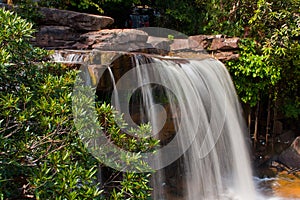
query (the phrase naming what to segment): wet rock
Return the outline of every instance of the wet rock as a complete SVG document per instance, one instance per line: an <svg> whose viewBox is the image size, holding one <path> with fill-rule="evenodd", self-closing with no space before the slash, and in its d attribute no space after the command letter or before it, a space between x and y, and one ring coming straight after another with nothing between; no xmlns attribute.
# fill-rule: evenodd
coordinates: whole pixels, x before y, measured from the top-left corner
<svg viewBox="0 0 300 200"><path fill-rule="evenodd" d="M213 56L205 52L186 52L182 51L184 52L176 52L172 54L172 56L184 58L193 59L198 59L213 58Z"/></svg>
<svg viewBox="0 0 300 200"><path fill-rule="evenodd" d="M112 24L114 21L111 17L95 15L85 13L81 13L72 11L62 10L50 8L40 8L39 11L40 12L42 16L40 20L40 24L48 25L63 26L67 26L79 31L93 31L100 30Z"/></svg>
<svg viewBox="0 0 300 200"><path fill-rule="evenodd" d="M170 52L171 48L170 47L170 42L168 41L162 41L158 43L153 46L154 48L159 49L166 50L164 51Z"/></svg>
<svg viewBox="0 0 300 200"><path fill-rule="evenodd" d="M296 138L291 145L291 146L281 153L278 157L278 162L282 163L283 164L289 168L289 169L294 170L299 170L300 168L300 136Z"/></svg>

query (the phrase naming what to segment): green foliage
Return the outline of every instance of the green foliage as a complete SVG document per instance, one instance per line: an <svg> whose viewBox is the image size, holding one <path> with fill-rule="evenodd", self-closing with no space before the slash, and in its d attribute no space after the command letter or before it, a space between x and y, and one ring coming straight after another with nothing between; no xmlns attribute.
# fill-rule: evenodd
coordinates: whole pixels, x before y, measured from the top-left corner
<svg viewBox="0 0 300 200"><path fill-rule="evenodd" d="M125 151L120 152L119 150L110 148L106 151L104 150L105 154L102 158L100 155L100 162L105 163L112 163L109 165L120 165L125 162L127 167L122 169L123 171L130 170L127 172L120 173L119 171L111 169L112 174L115 176L121 176L121 182L108 180L104 184L108 183L108 185L114 184L114 188L110 195L108 194L109 199L146 199L150 198L152 189L149 185L149 179L153 171L141 158L140 153L147 152L152 152L154 153L159 144L159 141L151 137L151 126L148 124L143 124L136 128L126 129L127 125L122 118L110 105L104 103L95 107L98 114L98 118L101 126L105 134L112 143ZM118 153L120 160L115 160L114 156L107 157L106 155L113 155ZM148 173L142 172L146 170L149 171ZM121 130L126 130L126 133L125 133ZM137 171L132 173L131 170Z"/></svg>
<svg viewBox="0 0 300 200"><path fill-rule="evenodd" d="M228 68L231 73L239 95L244 103L248 104L252 107L257 106L259 102L266 104L266 100L270 99L271 108L280 111L284 114L286 118L299 119L300 113L299 95L300 59L300 48L299 41L300 25L299 0L277 1L258 0L255 9L248 21L250 27L248 35L251 39L243 40L241 43L240 57L238 61L231 61L227 63Z"/></svg>
<svg viewBox="0 0 300 200"><path fill-rule="evenodd" d="M224 34L232 36L243 36L248 25L247 22L250 19L255 8L256 1L250 0L226 0L228 1L220 0L197 0L187 1L189 0L182 1L176 0L174 1L153 1L152 6L158 9L162 13L162 17L158 22L158 26L161 26L182 32L188 35L199 34Z"/></svg>
<svg viewBox="0 0 300 200"><path fill-rule="evenodd" d="M271 96L273 101L276 101L282 112L288 117L298 118L300 114L299 109L299 90L300 64L299 60L300 50L299 41L300 25L299 4L299 0L281 1L272 1L258 0L257 7L249 21L251 28L251 32L252 40L244 40L241 45L240 60L227 63L232 74L238 91L243 101L250 104L251 106L255 106L261 98Z"/></svg>
<svg viewBox="0 0 300 200"><path fill-rule="evenodd" d="M249 22L252 26L252 33L258 33L256 39L261 45L262 54L268 58L269 63L281 69L280 80L277 85L276 91L277 95L276 98L280 99L283 103L282 104L283 108L290 108L284 111L292 110L290 114L286 113L289 116L299 117L299 88L300 66L300 44L299 46L300 29L299 0L279 1L268 2L263 0L259 0L258 3L258 8ZM290 109L293 103L295 109Z"/></svg>
<svg viewBox="0 0 300 200"><path fill-rule="evenodd" d="M193 0L192 1L170 0L165 1L155 1L150 5L157 9L161 13L161 17L156 20L156 26L161 27L172 29L189 35L195 34L201 30L202 26L201 22L205 14L202 9L197 2Z"/></svg>
<svg viewBox="0 0 300 200"><path fill-rule="evenodd" d="M100 195L102 191L99 190L96 177L97 169L96 163L94 159L89 155L84 155L85 149L81 146L80 141L69 144L72 147L61 148L63 150L55 151L47 156L46 160L42 163L41 163L39 168L34 168L34 176L31 181L32 189L35 195L36 199L99 199L102 197Z"/></svg>
<svg viewBox="0 0 300 200"><path fill-rule="evenodd" d="M257 44L254 40L245 40L242 41L240 46L242 50L240 52L240 57L238 61L229 61L227 64L229 70L233 76L233 79L236 86L237 91L242 101L249 104L253 107L260 101L261 95L268 94L270 89L272 89L278 82L280 78L281 72L281 68L271 64L266 55L259 54L259 48Z"/></svg>
<svg viewBox="0 0 300 200"><path fill-rule="evenodd" d="M126 129L126 133L122 132L120 128L125 129L127 126L122 117L117 115L119 114L108 104L104 103L100 105L96 105L96 110L98 114L98 119L101 119L100 124L104 129L104 131L113 142L114 140L114 144L128 151L133 152L147 152L154 151L158 144L158 140L151 137L151 126L148 124L143 124L137 128Z"/></svg>
<svg viewBox="0 0 300 200"><path fill-rule="evenodd" d="M68 1L62 0L41 0L37 2L39 6L62 9L78 11L90 13L104 13L103 6L109 4L113 4L122 2L123 3L129 4L130 6L134 3L137 4L141 2L138 0L124 1L126 0L66 0ZM31 5L30 1L33 1L31 0L23 0L21 1L26 1ZM36 4L36 2L32 3Z"/></svg>
<svg viewBox="0 0 300 200"><path fill-rule="evenodd" d="M29 40L34 30L31 29L32 25L11 12L0 9L1 20L0 39L1 48L0 79L1 84L0 103L1 107L0 111L1 125L0 131L1 135L0 152L1 163L0 172L1 179L0 192L4 198L25 198L35 194L36 199L60 199L65 198L72 199L82 199L87 196L95 197L100 195L100 191L96 186L94 172L96 161L83 149L77 150L80 144L72 127L71 102L71 91L77 71L69 71L59 65L43 61L49 53L30 45ZM82 156L76 156L80 152Z"/></svg>
<svg viewBox="0 0 300 200"><path fill-rule="evenodd" d="M151 137L151 126L148 124L143 124L135 128L128 128L121 115L108 104L104 103L100 104L96 102L96 107L95 111L94 99L89 97L93 96L94 92L92 87L80 86L76 88L76 95L72 98L76 106L75 117L76 128L81 133L80 136L86 146L99 161L101 164L101 171L109 171L109 177L102 179L102 184L104 191L104 195L106 199L148 199L151 195L151 188L149 184L149 178L153 171L143 159L141 153L146 152L154 153L159 143L159 141ZM105 135L105 138L100 138L98 134ZM96 129L99 122L101 129Z"/></svg>
<svg viewBox="0 0 300 200"><path fill-rule="evenodd" d="M13 1L18 4L12 8L18 15L30 22L33 23L34 26L36 22L38 22L41 17L44 17L39 13L38 8L38 2L33 0L19 0L17 1Z"/></svg>
<svg viewBox="0 0 300 200"><path fill-rule="evenodd" d="M49 52L32 46L29 41L33 32L32 25L12 12L0 9L0 90L0 195L1 199L24 199L28 198L45 199L101 199L113 196L104 184L99 184L98 173L99 161L90 154L80 138L73 122L74 116L72 109L72 93L76 77L78 73L76 70L71 70L62 65L47 61ZM109 114L116 112L109 106L99 106L99 121L107 122L103 129L107 130L107 137L114 140L122 147L127 147L138 155L140 151L147 151L157 145L158 141L146 136L149 132L150 126L145 125L132 131L132 135L137 134L146 137L142 139L135 139L119 133L121 129L117 127L114 115ZM148 183L150 174L143 174L125 173L122 179L112 179L111 182L117 182L120 189L116 189L114 194L131 199L145 199L150 196L151 189ZM124 157L124 161L138 163L138 156L134 157ZM112 169L112 174L122 174L122 173ZM146 166L145 162L140 165Z"/></svg>

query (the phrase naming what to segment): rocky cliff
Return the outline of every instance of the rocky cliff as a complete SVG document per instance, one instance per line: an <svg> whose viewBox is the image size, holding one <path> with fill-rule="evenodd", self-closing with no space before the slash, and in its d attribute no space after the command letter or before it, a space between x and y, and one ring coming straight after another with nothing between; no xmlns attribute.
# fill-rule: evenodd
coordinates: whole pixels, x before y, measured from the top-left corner
<svg viewBox="0 0 300 200"><path fill-rule="evenodd" d="M131 29L108 29L111 24L115 21L110 17L94 15L63 10L44 8L40 8L39 10L42 16L37 30L36 36L33 42L36 46L43 47L47 49L62 49L85 50L96 49L106 51L135 51L147 49L161 49L172 52L186 51L202 53L206 52L223 61L235 59L239 56L237 52L239 48L238 44L239 38L222 35L198 35L180 38L165 38L154 36L150 33L143 30Z"/></svg>
<svg viewBox="0 0 300 200"><path fill-rule="evenodd" d="M225 35L200 35L170 38L153 35L149 32L139 29L108 29L114 23L113 19L109 17L71 11L47 8L37 8L41 16L39 20L36 34L32 42L36 46L51 49L60 50L64 49L75 50L87 50L96 49L106 51L145 51L145 49L153 51L154 53L165 54L171 52L175 53L182 52L186 52L200 54L207 53L222 61L236 59L239 57L238 52L239 46L238 44L240 39L235 37L229 37ZM12 9L12 7L6 4L0 4L8 9Z"/></svg>

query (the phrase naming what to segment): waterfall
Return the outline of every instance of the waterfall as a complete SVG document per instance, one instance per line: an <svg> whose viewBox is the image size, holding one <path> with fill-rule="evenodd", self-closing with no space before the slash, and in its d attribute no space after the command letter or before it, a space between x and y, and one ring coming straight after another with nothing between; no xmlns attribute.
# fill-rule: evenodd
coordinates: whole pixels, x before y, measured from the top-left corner
<svg viewBox="0 0 300 200"><path fill-rule="evenodd" d="M133 85L127 92L131 94L139 90L140 105L134 105L139 107L142 122L150 122L153 128L153 136L164 140L162 146L163 151L159 152L159 158L149 162L158 170L158 174L154 175L153 183L154 191L153 199L184 199L188 200L209 199L228 199L251 200L256 199L256 197L248 155L246 130L239 102L230 76L222 63L214 59L192 60L158 58L154 57L150 58L142 55L135 55L133 61L135 65L131 70L131 76L124 75L119 82L115 84L114 88L124 85L126 81ZM166 132L162 122L173 124L174 133ZM120 105L121 113L129 114L129 105ZM113 99L122 98L122 94L117 97L113 95ZM166 139L161 136L170 134Z"/></svg>
<svg viewBox="0 0 300 200"><path fill-rule="evenodd" d="M115 102L112 103L115 107L118 111L120 108L119 102L117 101L119 101L119 97L118 92L116 87L116 83L113 73L111 69L112 68L108 66L108 68L109 74L113 84L113 89L114 95L116 98L115 97Z"/></svg>
<svg viewBox="0 0 300 200"><path fill-rule="evenodd" d="M51 55L52 59L56 62L63 63L77 64L77 63L81 64L88 53L82 51L68 50L58 51L60 50L56 51Z"/></svg>
<svg viewBox="0 0 300 200"><path fill-rule="evenodd" d="M105 74L103 70L108 69L109 82L107 88L111 88L110 82L113 82L111 102L124 116L127 124L132 127L149 122L152 127L152 135L160 140L160 147L155 155L148 153L144 158L141 152L141 159L148 163L151 168L156 170L151 182L153 189L153 199L158 200L206 200L225 199L250 200L259 199L256 193L252 176L248 148L249 142L241 108L230 76L225 66L219 61L211 58L199 59L187 59L153 56L129 52L126 56L131 59L129 63L123 59L115 60L118 66L113 64L102 66L90 65L95 69L99 69L98 78ZM89 67L89 62L83 65L83 77L87 84L91 84Z"/></svg>

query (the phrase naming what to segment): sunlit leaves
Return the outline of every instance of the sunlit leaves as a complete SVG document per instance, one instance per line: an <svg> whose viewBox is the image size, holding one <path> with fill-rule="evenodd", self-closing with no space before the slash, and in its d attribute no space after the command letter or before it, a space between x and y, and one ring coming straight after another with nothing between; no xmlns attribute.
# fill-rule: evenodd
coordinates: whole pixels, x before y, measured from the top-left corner
<svg viewBox="0 0 300 200"><path fill-rule="evenodd" d="M295 101L299 96L299 60L300 48L298 39L300 27L299 2L298 0L280 1L276 1L258 0L257 7L249 21L251 28L251 32L252 42L248 41L244 41L241 46L240 57L239 61L232 61L228 63L229 69L235 76L233 77L238 91L241 97L244 102L254 106L263 98L267 99L270 97L275 101L280 98L281 110L286 116L296 118L300 115L299 106Z"/></svg>
<svg viewBox="0 0 300 200"><path fill-rule="evenodd" d="M98 114L98 119L104 133L110 142L124 150L115 152L113 148L108 148L107 153L99 158L104 164L111 162L110 166L119 166L124 163L128 166L134 166L134 170L138 172L130 172L125 172L122 174L122 178L120 182L111 193L106 195L110 199L146 199L150 198L152 189L149 185L149 177L152 173L146 173L143 171L153 171L146 162L143 161L141 153L146 152L151 152L155 153L156 148L159 146L159 140L153 138L151 134L151 126L148 124L143 124L135 128L128 128L121 116L108 104L104 103L95 107ZM107 156L107 154L113 155L118 153L119 159L114 159L114 156ZM118 171L112 170L114 174L118 174ZM106 151L105 147L101 147L102 151ZM122 131L126 130L126 132Z"/></svg>
<svg viewBox="0 0 300 200"><path fill-rule="evenodd" d="M32 25L11 12L0 9L0 16L1 20L0 27L0 110L0 172L1 176L0 189L0 196L5 199L15 198L20 199L25 199L27 195L40 199L92 199L99 198L101 192L97 186L96 179L96 160L82 146L81 142L77 137L72 121L71 102L72 89L77 73L57 64L43 61L48 54L45 50L33 47L28 41L34 30L31 29Z"/></svg>

